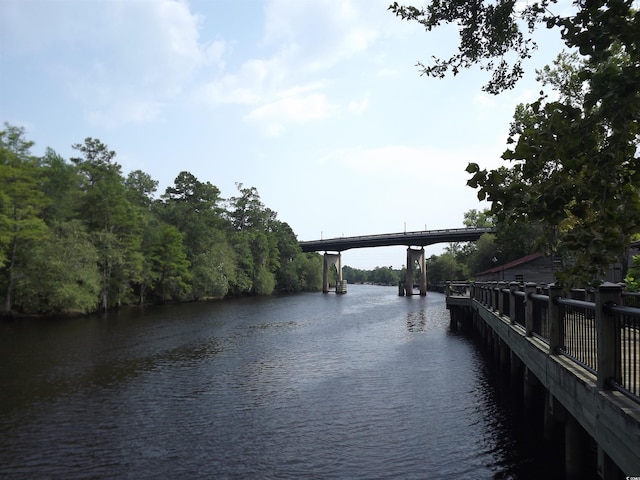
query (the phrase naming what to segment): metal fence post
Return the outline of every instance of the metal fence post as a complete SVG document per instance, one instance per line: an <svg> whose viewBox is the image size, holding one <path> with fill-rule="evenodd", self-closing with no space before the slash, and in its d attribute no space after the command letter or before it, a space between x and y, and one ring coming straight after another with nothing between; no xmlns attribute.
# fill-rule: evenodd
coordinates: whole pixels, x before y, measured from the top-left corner
<svg viewBox="0 0 640 480"><path fill-rule="evenodd" d="M498 282L493 282L493 284L491 288L492 298L492 303L491 305L494 311L498 311L498 304L499 300L498 293Z"/></svg>
<svg viewBox="0 0 640 480"><path fill-rule="evenodd" d="M564 347L564 338L562 318L562 309L555 299L560 296L563 287L553 284L549 284L549 334L550 338L549 353L556 355L560 349Z"/></svg>
<svg viewBox="0 0 640 480"><path fill-rule="evenodd" d="M505 312L505 306L504 295L503 291L506 286L506 282L498 282L497 289L498 312L502 316Z"/></svg>
<svg viewBox="0 0 640 480"><path fill-rule="evenodd" d="M533 332L534 328L534 319L533 314L534 310L533 307L534 303L531 297L532 294L536 293L536 284L531 282L525 284L525 328L527 336L531 336Z"/></svg>
<svg viewBox="0 0 640 480"><path fill-rule="evenodd" d="M601 389L610 389L610 380L615 378L616 368L620 361L616 356L616 352L621 350L616 347L616 342L619 341L615 326L615 316L607 312L605 308L606 304L621 304L621 300L622 286L605 281L596 291L596 310L595 315L597 343L597 386Z"/></svg>
<svg viewBox="0 0 640 480"><path fill-rule="evenodd" d="M519 282L511 282L509 285L510 293L509 298L510 306L509 310L510 314L510 319L512 324L515 324L517 319L516 312L516 297L515 292L519 290Z"/></svg>

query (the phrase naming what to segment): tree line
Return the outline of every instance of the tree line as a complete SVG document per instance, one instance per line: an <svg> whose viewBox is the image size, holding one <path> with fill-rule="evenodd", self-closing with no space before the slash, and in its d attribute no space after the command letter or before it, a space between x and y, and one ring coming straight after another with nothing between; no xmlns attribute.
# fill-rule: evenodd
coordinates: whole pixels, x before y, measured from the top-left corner
<svg viewBox="0 0 640 480"><path fill-rule="evenodd" d="M321 289L322 259L318 254L301 252L296 236L288 224L279 220L276 213L263 204L256 188L237 183L237 195L225 200L216 186L185 171L180 172L163 194L157 195L158 182L140 169L123 176L121 166L115 161L116 153L98 139L88 138L72 147L77 155L67 161L49 147L41 158L31 154L33 142L26 139L24 128L5 123L0 136L0 290L3 294L2 313L40 314L105 311L125 305L197 300L244 294L267 295L276 292L294 292Z"/></svg>
<svg viewBox="0 0 640 480"><path fill-rule="evenodd" d="M396 285L403 274L404 270L394 269L391 266L387 267L376 266L373 270L358 269L345 265L343 268L342 276L349 284L365 284L388 285Z"/></svg>

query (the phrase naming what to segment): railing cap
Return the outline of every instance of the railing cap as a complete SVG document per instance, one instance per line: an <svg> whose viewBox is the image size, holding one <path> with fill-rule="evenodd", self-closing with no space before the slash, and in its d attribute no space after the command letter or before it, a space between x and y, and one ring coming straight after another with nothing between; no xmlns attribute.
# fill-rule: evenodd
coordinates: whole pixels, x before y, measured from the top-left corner
<svg viewBox="0 0 640 480"><path fill-rule="evenodd" d="M555 282L548 284L548 288L551 290L551 289L560 290L563 288L560 284L558 284Z"/></svg>
<svg viewBox="0 0 640 480"><path fill-rule="evenodd" d="M610 290L608 291L622 290L622 286L620 284L609 282L603 282L603 283L599 285L598 290L603 291Z"/></svg>

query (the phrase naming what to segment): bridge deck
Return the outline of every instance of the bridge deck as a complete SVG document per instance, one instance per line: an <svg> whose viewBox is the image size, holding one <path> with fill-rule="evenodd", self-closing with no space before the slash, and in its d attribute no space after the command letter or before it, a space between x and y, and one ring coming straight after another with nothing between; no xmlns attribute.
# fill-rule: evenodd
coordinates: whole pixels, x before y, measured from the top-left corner
<svg viewBox="0 0 640 480"><path fill-rule="evenodd" d="M299 242L303 252L332 251L342 251L354 248L360 248L390 246L425 246L440 243L475 241L479 239L482 234L495 232L493 228L467 228L405 232L361 236L343 237Z"/></svg>

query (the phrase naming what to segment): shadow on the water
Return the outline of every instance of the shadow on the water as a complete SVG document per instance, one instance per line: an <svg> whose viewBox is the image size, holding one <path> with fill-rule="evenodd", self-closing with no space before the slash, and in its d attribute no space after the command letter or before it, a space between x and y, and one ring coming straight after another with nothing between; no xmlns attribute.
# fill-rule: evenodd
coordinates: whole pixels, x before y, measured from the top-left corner
<svg viewBox="0 0 640 480"><path fill-rule="evenodd" d="M543 478L550 480L564 480L564 430L561 425L554 425L545 431L545 391L540 385L534 386L530 399L525 399L522 380L512 377L508 368L502 365L482 343L469 332L450 331L450 334L464 339L474 346L481 367L480 372L486 387L487 402L495 407L493 413L496 418L492 420L502 425L509 440L501 439L500 446L503 462L495 466L498 470L492 478L500 479L536 480ZM595 480L600 479L596 473L596 448L594 443L591 447L591 455L584 461L588 463L585 470L593 475L582 477L586 480Z"/></svg>

